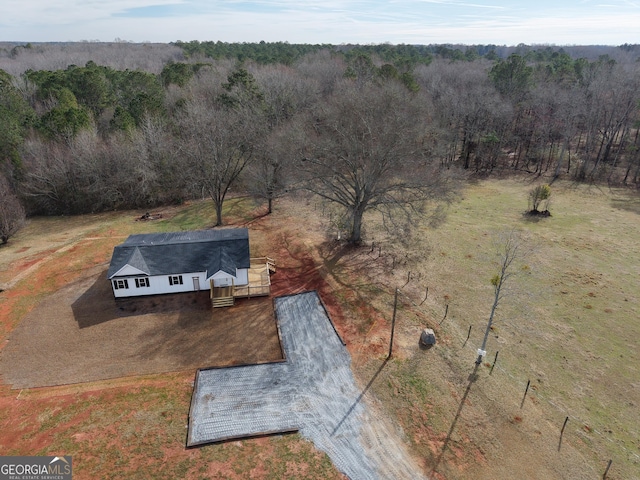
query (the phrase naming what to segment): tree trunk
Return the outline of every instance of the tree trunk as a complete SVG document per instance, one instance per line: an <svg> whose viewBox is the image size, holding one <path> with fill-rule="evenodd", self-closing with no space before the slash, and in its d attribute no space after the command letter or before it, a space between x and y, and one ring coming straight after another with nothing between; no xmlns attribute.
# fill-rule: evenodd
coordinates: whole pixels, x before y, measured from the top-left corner
<svg viewBox="0 0 640 480"><path fill-rule="evenodd" d="M365 210L362 205L354 209L352 217L351 233L350 234L349 242L355 245L359 245L362 239L361 236L362 223L363 215Z"/></svg>
<svg viewBox="0 0 640 480"><path fill-rule="evenodd" d="M500 291L502 284L502 280L500 280L500 283L495 290L494 303L493 303L489 319L485 332L480 350L485 351L488 338L492 325L495 313L499 302L500 296ZM475 363L480 366L484 356L479 353Z"/></svg>
<svg viewBox="0 0 640 480"><path fill-rule="evenodd" d="M216 214L216 222L215 226L221 226L223 225L222 218L222 202L216 202L215 206Z"/></svg>
<svg viewBox="0 0 640 480"><path fill-rule="evenodd" d="M565 139L562 145L561 150L558 157L555 170L552 181L550 182L553 183L559 176L559 174L562 162L564 158L564 153L569 141L565 136Z"/></svg>
<svg viewBox="0 0 640 480"><path fill-rule="evenodd" d="M623 180L623 184L627 184L628 177L632 167L633 163L634 157L640 166L640 157L637 153L637 149L636 151L636 155L635 156L631 156L628 161L628 166ZM634 141L634 145L638 145L638 139L640 134L640 130L636 130L636 133Z"/></svg>
<svg viewBox="0 0 640 480"><path fill-rule="evenodd" d="M638 178L640 174L640 157L638 162L636 170L635 170L633 183L636 184L638 183Z"/></svg>

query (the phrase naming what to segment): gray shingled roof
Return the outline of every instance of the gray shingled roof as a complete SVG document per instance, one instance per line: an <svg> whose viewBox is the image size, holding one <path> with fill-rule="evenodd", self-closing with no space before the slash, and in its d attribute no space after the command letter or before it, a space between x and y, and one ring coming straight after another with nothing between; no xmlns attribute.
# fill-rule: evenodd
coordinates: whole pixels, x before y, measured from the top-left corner
<svg viewBox="0 0 640 480"><path fill-rule="evenodd" d="M115 246L107 276L111 278L127 264L151 275L166 275L205 271L208 277L221 270L232 275L236 275L236 268L250 268L250 259L248 229L223 229L130 235L122 245Z"/></svg>

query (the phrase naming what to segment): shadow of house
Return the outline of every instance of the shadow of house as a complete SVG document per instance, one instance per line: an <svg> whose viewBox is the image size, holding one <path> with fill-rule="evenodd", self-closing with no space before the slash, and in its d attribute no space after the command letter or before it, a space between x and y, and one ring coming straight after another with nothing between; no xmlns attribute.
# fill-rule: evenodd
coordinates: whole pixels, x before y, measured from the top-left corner
<svg viewBox="0 0 640 480"><path fill-rule="evenodd" d="M94 283L79 297L70 305L75 319L81 329L97 325L120 317L119 311L114 301L110 282L105 279L106 273L106 269L97 276L92 278Z"/></svg>
<svg viewBox="0 0 640 480"><path fill-rule="evenodd" d="M97 277L93 277L94 282L71 306L74 317L80 329L91 327L119 318L141 315L149 313L170 313L195 310L210 311L211 307L208 291L190 292L140 297L120 298L114 298L110 282L105 278L107 270L103 270Z"/></svg>
<svg viewBox="0 0 640 480"><path fill-rule="evenodd" d="M136 341L140 346L138 354L141 359L152 360L160 356L169 360L171 364L181 366L199 365L221 366L262 363L282 360L283 354L271 298L241 299L233 306L223 309L212 308L206 292L197 292L200 296L195 303L190 303L184 308L178 308L173 311L163 310L167 322L174 326L169 329L160 328L141 330L137 336ZM186 298L192 298L191 294L176 294L175 304L179 305ZM206 352L206 361L201 353ZM158 300L157 296L149 300Z"/></svg>

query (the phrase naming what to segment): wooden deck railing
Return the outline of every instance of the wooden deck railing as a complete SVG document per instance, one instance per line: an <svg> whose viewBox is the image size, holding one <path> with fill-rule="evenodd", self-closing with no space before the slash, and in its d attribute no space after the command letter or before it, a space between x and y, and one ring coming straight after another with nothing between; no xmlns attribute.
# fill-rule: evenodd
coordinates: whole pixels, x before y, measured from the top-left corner
<svg viewBox="0 0 640 480"><path fill-rule="evenodd" d="M235 285L225 288L213 286L213 280L211 280L211 291L210 295L213 306L226 306L233 305L233 298L244 297L269 296L271 283L270 278L270 272L275 272L275 261L268 257L259 257L250 259L251 266L250 270L255 270L249 273L249 284L240 286Z"/></svg>
<svg viewBox="0 0 640 480"><path fill-rule="evenodd" d="M254 280L249 282L249 285L241 286L236 286L234 290L234 297L243 297L266 296L270 295L270 287L271 283L270 278L270 272L275 272L275 260L268 257L256 257L250 259L252 269L258 269L263 268L264 270L258 273L260 276L259 281ZM254 275L258 274L254 271Z"/></svg>

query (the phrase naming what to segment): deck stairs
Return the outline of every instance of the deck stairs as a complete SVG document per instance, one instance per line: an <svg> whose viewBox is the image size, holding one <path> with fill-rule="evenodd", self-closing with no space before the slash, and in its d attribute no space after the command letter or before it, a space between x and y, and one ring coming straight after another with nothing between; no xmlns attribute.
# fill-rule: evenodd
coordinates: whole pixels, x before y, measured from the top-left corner
<svg viewBox="0 0 640 480"><path fill-rule="evenodd" d="M272 275L276 273L276 261L268 257L264 257L266 258L266 264L270 275Z"/></svg>
<svg viewBox="0 0 640 480"><path fill-rule="evenodd" d="M213 308L223 307L234 306L234 294L233 296L234 286L227 286L225 287L212 287L211 292L211 303Z"/></svg>

